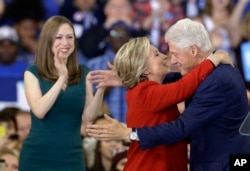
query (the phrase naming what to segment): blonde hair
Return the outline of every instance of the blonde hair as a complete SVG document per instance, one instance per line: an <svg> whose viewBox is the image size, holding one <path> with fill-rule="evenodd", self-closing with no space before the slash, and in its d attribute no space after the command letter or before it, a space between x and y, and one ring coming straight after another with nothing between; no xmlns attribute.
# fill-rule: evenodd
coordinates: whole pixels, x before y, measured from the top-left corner
<svg viewBox="0 0 250 171"><path fill-rule="evenodd" d="M122 82L125 87L129 89L134 87L135 86L140 82L147 80L147 78L143 73L147 68L148 64L147 63L147 57L149 56L150 46L150 42L148 38L146 37L139 37L131 40L123 45L118 51L115 58L114 63L114 67L117 74L120 77Z"/></svg>

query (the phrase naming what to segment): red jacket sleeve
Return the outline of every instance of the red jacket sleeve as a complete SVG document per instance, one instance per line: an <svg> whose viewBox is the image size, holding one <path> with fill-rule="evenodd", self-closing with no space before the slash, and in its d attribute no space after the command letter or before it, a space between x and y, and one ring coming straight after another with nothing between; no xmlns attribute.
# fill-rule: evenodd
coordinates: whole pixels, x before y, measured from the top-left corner
<svg viewBox="0 0 250 171"><path fill-rule="evenodd" d="M213 63L209 60L205 60L200 64L189 72L179 80L175 82L167 84L159 84L152 81L146 82L138 85L138 86L142 86L144 87L140 87L141 92L140 93L141 99L144 106L150 106L151 111L156 111L161 110L170 106L176 105L176 104L185 100L191 96L195 91L201 82L213 71L214 67Z"/></svg>

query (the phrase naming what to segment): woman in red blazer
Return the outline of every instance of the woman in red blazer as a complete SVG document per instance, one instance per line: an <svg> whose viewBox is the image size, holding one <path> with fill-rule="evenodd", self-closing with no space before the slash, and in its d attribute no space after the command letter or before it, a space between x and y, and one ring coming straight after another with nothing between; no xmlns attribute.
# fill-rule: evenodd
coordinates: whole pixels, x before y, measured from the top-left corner
<svg viewBox="0 0 250 171"><path fill-rule="evenodd" d="M139 141L133 142L143 153L152 150L162 147L166 145L172 149L178 144L188 137L191 139L190 162L190 171L229 171L230 166L229 163L230 155L237 154L250 154L250 138L239 134L239 128L249 110L247 102L247 98L243 80L237 68L226 65L219 65L198 87L194 94L187 101L187 105L185 111L178 117L172 120L171 122L167 121L160 125L154 126L147 124L134 124L153 114L152 120L157 117L156 112L163 112L162 108L158 110L156 109L165 103L166 110L170 110L172 106L166 105L171 101L179 102L174 98L183 95L177 93L183 89L179 87L178 91L173 88L171 92L165 92L157 93L158 87L149 91L139 103L144 105L142 110L140 104L133 112L133 117L129 117L129 110L128 113L128 127L136 128L139 137ZM181 81L185 84L183 79L187 77L199 67L206 58L210 52L211 42L207 36L207 32L201 24L187 19L179 21L168 30L165 37L169 45L170 54L172 54L171 63L178 66L182 75L185 75ZM100 138L98 139L106 139L121 138L131 130L124 127L119 126L118 122L109 119L111 124L101 127L92 126L87 132L94 132L90 134ZM130 91L135 89L145 83L140 83ZM148 89L144 88L140 95L146 92ZM170 159L166 158L166 163L172 160L172 155ZM166 84L166 87L171 85L178 83ZM137 98L140 96L135 94L133 98ZM132 162L139 163L135 158ZM146 157L152 157L153 152ZM146 167L151 162L145 162ZM158 161L154 161L156 167ZM148 65L153 65L151 61ZM134 103L129 106L134 107ZM99 132L94 130L99 128ZM97 132L102 134L97 136ZM183 88L187 89L186 84ZM136 116L137 120L133 120ZM111 127L113 131L109 131ZM132 155L140 155L136 153ZM152 98L154 96L158 97ZM151 101L151 103L146 102Z"/></svg>
<svg viewBox="0 0 250 171"><path fill-rule="evenodd" d="M130 41L122 46L116 55L114 63L115 70L120 78L123 84L128 90L126 98L128 106L127 117L127 126L136 128L140 127L151 126L167 122L177 119L180 115L176 104L181 102L191 96L198 86L219 63L225 57L218 58L213 56L209 59L205 60L198 66L180 80L176 82L168 84L161 84L164 79L169 72L168 60L167 56L159 52L158 49L151 45L148 38L144 37L131 39ZM128 160L124 169L126 171L139 171L137 170L150 171L154 170L161 171L187 171L187 144L185 140L167 145L163 145L146 150L141 150L138 141L131 141L128 153ZM209 56L211 52L202 55Z"/></svg>

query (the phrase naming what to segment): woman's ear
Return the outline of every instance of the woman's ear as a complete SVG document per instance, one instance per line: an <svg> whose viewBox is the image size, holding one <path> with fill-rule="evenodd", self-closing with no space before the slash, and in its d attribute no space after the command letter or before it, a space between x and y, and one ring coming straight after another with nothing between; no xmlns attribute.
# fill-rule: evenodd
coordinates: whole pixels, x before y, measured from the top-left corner
<svg viewBox="0 0 250 171"><path fill-rule="evenodd" d="M145 71L144 71L142 75L145 76L149 75L150 73L151 72L147 70Z"/></svg>
<svg viewBox="0 0 250 171"><path fill-rule="evenodd" d="M143 72L140 77L140 81L144 81L148 80L148 76L150 73L151 72L147 70Z"/></svg>

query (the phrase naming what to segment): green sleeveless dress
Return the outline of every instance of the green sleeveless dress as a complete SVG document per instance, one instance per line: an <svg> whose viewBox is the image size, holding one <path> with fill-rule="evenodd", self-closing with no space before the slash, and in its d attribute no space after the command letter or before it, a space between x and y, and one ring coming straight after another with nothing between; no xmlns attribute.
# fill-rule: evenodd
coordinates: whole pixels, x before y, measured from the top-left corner
<svg viewBox="0 0 250 171"><path fill-rule="evenodd" d="M61 91L52 108L51 108L43 119L38 119L31 110L32 125L30 132L23 145L21 150L19 162L19 171L85 171L84 157L82 144L81 142L80 129L82 121L82 112L84 107L86 86L85 82L86 74L90 71L85 65L81 65L83 73L83 77L80 83L76 85L68 86L65 91ZM36 65L32 65L27 68L27 70L34 74L38 78L43 95L52 87L54 83L43 80L39 75Z"/></svg>

